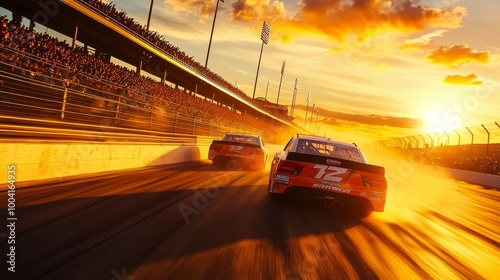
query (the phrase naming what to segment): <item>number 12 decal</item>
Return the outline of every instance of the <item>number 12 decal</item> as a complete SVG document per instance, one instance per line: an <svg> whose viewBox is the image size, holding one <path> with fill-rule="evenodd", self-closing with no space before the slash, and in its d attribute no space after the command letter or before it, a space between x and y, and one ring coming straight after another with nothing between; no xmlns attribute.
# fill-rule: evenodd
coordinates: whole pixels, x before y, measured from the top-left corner
<svg viewBox="0 0 500 280"><path fill-rule="evenodd" d="M243 146L239 146L231 145L229 147L229 152L234 152L238 153L242 151L244 147Z"/></svg>
<svg viewBox="0 0 500 280"><path fill-rule="evenodd" d="M317 179L322 179L332 181L339 182L343 179L342 178L341 176L335 176L338 175L344 174L349 170L345 168L336 167L332 166L322 165L317 164L312 168L315 169L319 169L318 173L313 177ZM327 172L327 171L331 171L332 172Z"/></svg>

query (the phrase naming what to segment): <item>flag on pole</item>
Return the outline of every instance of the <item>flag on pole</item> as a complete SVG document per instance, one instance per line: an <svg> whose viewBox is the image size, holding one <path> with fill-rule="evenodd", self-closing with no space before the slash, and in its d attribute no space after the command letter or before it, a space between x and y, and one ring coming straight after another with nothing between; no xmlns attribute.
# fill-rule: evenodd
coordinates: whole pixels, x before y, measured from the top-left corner
<svg viewBox="0 0 500 280"><path fill-rule="evenodd" d="M281 74L284 75L286 63L286 61L283 61L282 67L281 70Z"/></svg>
<svg viewBox="0 0 500 280"><path fill-rule="evenodd" d="M308 93L307 100L308 103L310 100L310 93Z"/></svg>
<svg viewBox="0 0 500 280"><path fill-rule="evenodd" d="M297 90L298 90L298 87L299 81L296 77L295 82L295 84L294 89Z"/></svg>
<svg viewBox="0 0 500 280"><path fill-rule="evenodd" d="M270 31L270 26L266 23L268 22L264 21L262 29L261 38L262 41L267 45L269 41Z"/></svg>

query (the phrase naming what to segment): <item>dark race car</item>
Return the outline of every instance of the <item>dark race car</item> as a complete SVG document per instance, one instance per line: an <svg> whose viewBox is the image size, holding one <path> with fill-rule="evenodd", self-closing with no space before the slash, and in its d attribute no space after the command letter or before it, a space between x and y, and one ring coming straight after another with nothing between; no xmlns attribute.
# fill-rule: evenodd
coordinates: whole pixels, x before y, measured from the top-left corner
<svg viewBox="0 0 500 280"><path fill-rule="evenodd" d="M261 137L257 135L234 133L226 133L222 140L214 140L210 147L208 156L209 160L212 160L213 165L220 168L224 168L228 170L245 169L261 170L265 168L268 156L268 151Z"/></svg>

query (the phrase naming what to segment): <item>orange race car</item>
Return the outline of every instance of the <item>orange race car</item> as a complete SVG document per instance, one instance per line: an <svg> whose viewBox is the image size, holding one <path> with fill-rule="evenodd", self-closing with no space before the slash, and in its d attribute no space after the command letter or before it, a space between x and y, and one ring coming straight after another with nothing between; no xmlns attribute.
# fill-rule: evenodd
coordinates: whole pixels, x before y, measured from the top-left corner
<svg viewBox="0 0 500 280"><path fill-rule="evenodd" d="M212 161L213 165L220 168L224 168L228 170L247 169L261 170L265 168L268 156L268 151L261 137L256 135L237 133L231 133L227 132L222 140L214 140L209 149L208 159Z"/></svg>
<svg viewBox="0 0 500 280"><path fill-rule="evenodd" d="M269 195L274 200L286 194L298 194L301 198L305 197L318 198L322 200L325 206L332 206L336 204L345 204L379 212L384 212L387 189L387 182L385 176L385 168L368 164L360 149L354 144L345 143L318 136L301 135L297 134L286 145L283 150L276 153L272 163L269 180Z"/></svg>

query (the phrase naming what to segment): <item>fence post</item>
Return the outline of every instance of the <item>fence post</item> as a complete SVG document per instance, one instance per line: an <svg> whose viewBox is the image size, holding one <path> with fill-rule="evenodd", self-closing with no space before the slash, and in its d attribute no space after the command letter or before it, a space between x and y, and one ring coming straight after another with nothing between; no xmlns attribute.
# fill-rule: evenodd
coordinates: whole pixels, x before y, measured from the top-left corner
<svg viewBox="0 0 500 280"><path fill-rule="evenodd" d="M195 135L196 135L195 131L196 123L196 117L195 115L192 119L193 121L192 130L192 134Z"/></svg>
<svg viewBox="0 0 500 280"><path fill-rule="evenodd" d="M422 138L423 142L423 148L425 148L426 142L424 136L422 134L418 135Z"/></svg>
<svg viewBox="0 0 500 280"><path fill-rule="evenodd" d="M446 133L448 132L444 132L445 136L446 134L447 139L446 146L449 146L449 143L450 139L448 134Z"/></svg>
<svg viewBox="0 0 500 280"><path fill-rule="evenodd" d="M458 142L457 146L460 146L460 141L461 135L454 129L453 129L458 136Z"/></svg>
<svg viewBox="0 0 500 280"><path fill-rule="evenodd" d="M406 142L405 138L398 138L398 142L400 143L400 148L403 149L406 147Z"/></svg>
<svg viewBox="0 0 500 280"><path fill-rule="evenodd" d="M175 114L174 125L174 133L177 133L177 129L178 117L179 112L177 110Z"/></svg>
<svg viewBox="0 0 500 280"><path fill-rule="evenodd" d="M152 126L154 111L154 106L151 107L151 112L149 126L149 130L152 130Z"/></svg>
<svg viewBox="0 0 500 280"><path fill-rule="evenodd" d="M412 137L415 139L416 143L416 147L418 150L419 146L419 140L413 135Z"/></svg>
<svg viewBox="0 0 500 280"><path fill-rule="evenodd" d="M65 109L67 101L67 97L68 91L67 87L65 87L63 99L63 102L61 110L61 121L64 121L65 115Z"/></svg>
<svg viewBox="0 0 500 280"><path fill-rule="evenodd" d="M431 142L430 145L431 143L431 148L434 147L434 139L427 133L426 135L428 136Z"/></svg>
<svg viewBox="0 0 500 280"><path fill-rule="evenodd" d="M118 123L120 108L120 106L122 98L123 91L122 91L119 96L116 109L115 118L115 125L119 124Z"/></svg>
<svg viewBox="0 0 500 280"><path fill-rule="evenodd" d="M488 135L486 149L486 157L488 157L489 150L490 138L490 133L482 123L481 125L485 131L486 131Z"/></svg>
<svg viewBox="0 0 500 280"><path fill-rule="evenodd" d="M473 147L474 139L474 135L468 127L464 127L471 133L471 147L470 152L472 158L473 155Z"/></svg>

